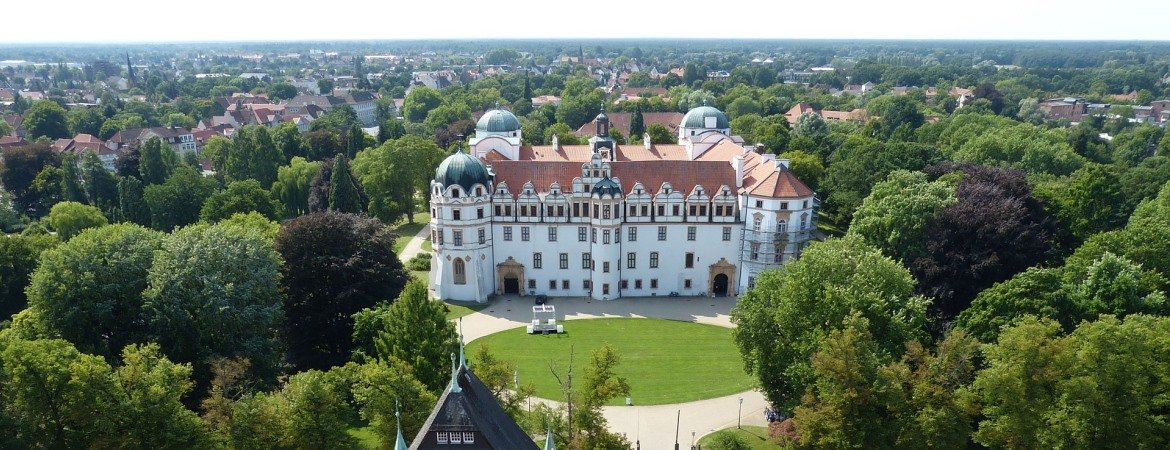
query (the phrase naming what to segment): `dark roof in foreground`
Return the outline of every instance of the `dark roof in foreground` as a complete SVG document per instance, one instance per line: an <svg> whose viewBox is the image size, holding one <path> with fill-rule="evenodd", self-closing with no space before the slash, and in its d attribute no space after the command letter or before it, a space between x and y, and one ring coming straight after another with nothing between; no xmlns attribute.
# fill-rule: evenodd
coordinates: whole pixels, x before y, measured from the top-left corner
<svg viewBox="0 0 1170 450"><path fill-rule="evenodd" d="M493 449L523 450L528 449L535 450L539 449L533 439L524 432L499 405L489 389L470 371L464 365L460 365L456 379L460 390L453 392L451 382L439 398L436 406L412 442L409 449L431 448L430 444L424 446L429 435L436 431L477 431L480 435L476 447L483 448L484 444Z"/></svg>

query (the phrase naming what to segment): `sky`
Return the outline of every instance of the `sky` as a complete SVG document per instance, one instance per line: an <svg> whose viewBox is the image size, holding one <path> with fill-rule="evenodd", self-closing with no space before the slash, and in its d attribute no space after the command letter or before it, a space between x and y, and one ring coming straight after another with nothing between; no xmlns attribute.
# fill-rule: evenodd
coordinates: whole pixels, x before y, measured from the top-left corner
<svg viewBox="0 0 1170 450"><path fill-rule="evenodd" d="M889 39L1036 40L1147 40L1170 41L1170 0L988 0L966 1L944 0L628 0L624 1L504 0L377 0L260 2L243 0L5 0L0 25L0 44L329 40L622 38Z"/></svg>

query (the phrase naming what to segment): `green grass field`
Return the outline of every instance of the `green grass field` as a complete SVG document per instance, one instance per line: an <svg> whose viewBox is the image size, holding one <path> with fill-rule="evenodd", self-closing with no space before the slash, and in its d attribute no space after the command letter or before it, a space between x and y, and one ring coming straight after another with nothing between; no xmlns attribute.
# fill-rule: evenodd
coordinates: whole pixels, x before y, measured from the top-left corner
<svg viewBox="0 0 1170 450"><path fill-rule="evenodd" d="M490 305L486 304L480 304L472 302L449 302L451 301L445 303L449 310L446 318L449 320L465 316L483 309Z"/></svg>
<svg viewBox="0 0 1170 450"><path fill-rule="evenodd" d="M719 450L723 448L715 444L718 433L731 433L740 437L749 444L749 448L755 450L778 450L784 448L775 442L768 441L768 430L766 427L754 426L743 426L742 429L730 428L718 431L707 435L699 440L700 447L704 449Z"/></svg>
<svg viewBox="0 0 1170 450"><path fill-rule="evenodd" d="M591 352L608 342L622 358L616 372L628 380L634 405L669 404L718 397L744 391L753 387L754 379L744 373L741 358L733 341L730 329L709 325L658 319L590 319L564 322L566 333L561 335L528 335L524 328L504 331L473 341L468 351L473 355L475 346L486 344L499 359L516 361L521 383L534 383L539 397L560 400L564 397L549 369L552 360L563 378L571 345L574 349L574 374L579 377L588 363ZM624 397L610 400L612 405L624 405Z"/></svg>

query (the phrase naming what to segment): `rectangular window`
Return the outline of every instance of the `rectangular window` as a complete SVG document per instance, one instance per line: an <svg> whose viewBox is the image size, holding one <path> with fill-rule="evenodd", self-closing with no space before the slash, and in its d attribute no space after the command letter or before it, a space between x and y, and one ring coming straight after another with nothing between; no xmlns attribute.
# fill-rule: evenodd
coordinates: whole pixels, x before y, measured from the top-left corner
<svg viewBox="0 0 1170 450"><path fill-rule="evenodd" d="M472 432L464 432L462 433L463 437L463 442L466 444L472 444L475 442L474 439L474 433Z"/></svg>
<svg viewBox="0 0 1170 450"><path fill-rule="evenodd" d="M605 261L604 263L603 261L603 273L609 273L610 271L610 263L609 261Z"/></svg>
<svg viewBox="0 0 1170 450"><path fill-rule="evenodd" d="M732 228L730 227L723 227L722 232L722 240L725 241L730 241L731 237L731 232Z"/></svg>
<svg viewBox="0 0 1170 450"><path fill-rule="evenodd" d="M455 221L461 220L461 211L458 209L453 209L452 212L453 216L453 220L457 220Z"/></svg>
<svg viewBox="0 0 1170 450"><path fill-rule="evenodd" d="M502 207L499 205L495 205L494 207L495 215L498 216L502 215Z"/></svg>
<svg viewBox="0 0 1170 450"><path fill-rule="evenodd" d="M559 253L559 265L560 269L569 269L569 258L567 253Z"/></svg>
<svg viewBox="0 0 1170 450"><path fill-rule="evenodd" d="M657 289L658 287L658 280L656 279L651 279L650 282L650 288L653 289Z"/></svg>
<svg viewBox="0 0 1170 450"><path fill-rule="evenodd" d="M707 206L702 204L699 208L699 216L704 217L708 216L707 215Z"/></svg>
<svg viewBox="0 0 1170 450"><path fill-rule="evenodd" d="M477 219L483 219L484 217L484 210L481 206L480 208L477 208Z"/></svg>
<svg viewBox="0 0 1170 450"><path fill-rule="evenodd" d="M676 216L680 215L680 205L673 205L672 208L672 215Z"/></svg>
<svg viewBox="0 0 1170 450"><path fill-rule="evenodd" d="M763 208L763 201L761 200L757 200L755 203L756 208Z"/></svg>
<svg viewBox="0 0 1170 450"><path fill-rule="evenodd" d="M657 215L660 217L665 216L665 206L663 205L658 205L657 211Z"/></svg>
<svg viewBox="0 0 1170 450"><path fill-rule="evenodd" d="M449 440L448 439L448 432L440 431L436 433L436 438L437 444L448 444Z"/></svg>
<svg viewBox="0 0 1170 450"><path fill-rule="evenodd" d="M609 205L604 205L603 208L603 219L610 219L611 210L611 206Z"/></svg>
<svg viewBox="0 0 1170 450"><path fill-rule="evenodd" d="M542 267L542 254L538 252L533 254L533 268L536 269L541 269Z"/></svg>
<svg viewBox="0 0 1170 450"><path fill-rule="evenodd" d="M806 200L804 200L802 204L802 209L807 209L808 207L808 201Z"/></svg>
<svg viewBox="0 0 1170 450"><path fill-rule="evenodd" d="M580 211L580 204L578 203L574 203L573 206L572 213L574 217L579 217L581 216Z"/></svg>
<svg viewBox="0 0 1170 450"><path fill-rule="evenodd" d="M603 244L609 244L611 235L610 230L603 230Z"/></svg>
<svg viewBox="0 0 1170 450"><path fill-rule="evenodd" d="M690 205L689 210L689 215L692 216L697 216L698 211L697 209L697 205Z"/></svg>
<svg viewBox="0 0 1170 450"><path fill-rule="evenodd" d="M620 281L620 289L624 289L623 290L629 289L628 284L629 286L628 280L624 279Z"/></svg>
<svg viewBox="0 0 1170 450"><path fill-rule="evenodd" d="M644 216L649 216L649 205L642 205L641 208L641 216L646 217Z"/></svg>
<svg viewBox="0 0 1170 450"><path fill-rule="evenodd" d="M530 227L521 227L521 240L525 242L529 241L530 239Z"/></svg>
<svg viewBox="0 0 1170 450"><path fill-rule="evenodd" d="M636 253L630 251L627 255L627 269L635 269L636 267Z"/></svg>
<svg viewBox="0 0 1170 450"><path fill-rule="evenodd" d="M562 280L562 289L565 290L569 290L570 288L570 284L569 280Z"/></svg>
<svg viewBox="0 0 1170 450"><path fill-rule="evenodd" d="M445 233L441 230L439 230L437 234L437 244L441 246L444 244L444 239Z"/></svg>
<svg viewBox="0 0 1170 450"><path fill-rule="evenodd" d="M658 240L661 241L665 241L667 237L667 227L665 226L659 226L658 229Z"/></svg>
<svg viewBox="0 0 1170 450"><path fill-rule="evenodd" d="M788 202L781 202L780 205L780 210L787 210L788 208Z"/></svg>
<svg viewBox="0 0 1170 450"><path fill-rule="evenodd" d="M629 236L628 235L629 242L636 242L637 238L637 228L635 227L630 227L628 232Z"/></svg>
<svg viewBox="0 0 1170 450"><path fill-rule="evenodd" d="M688 268L693 268L694 264L694 253L689 252L685 254L685 267Z"/></svg>
<svg viewBox="0 0 1170 450"><path fill-rule="evenodd" d="M637 206L635 205L630 205L629 207L629 211L628 216L632 217L636 217L637 215Z"/></svg>
<svg viewBox="0 0 1170 450"><path fill-rule="evenodd" d="M510 226L504 226L503 229L503 240L506 241L512 241L513 234L512 231L512 227Z"/></svg>
<svg viewBox="0 0 1170 450"><path fill-rule="evenodd" d="M554 227L549 227L548 232L548 238L549 242L556 242L557 240L557 227L553 226Z"/></svg>
<svg viewBox="0 0 1170 450"><path fill-rule="evenodd" d="M597 241L597 235L596 231L598 231L594 228L590 228L590 239L592 243L596 243Z"/></svg>
<svg viewBox="0 0 1170 450"><path fill-rule="evenodd" d="M585 227L578 227L578 238L579 242L585 242L587 239L587 228Z"/></svg>
<svg viewBox="0 0 1170 450"><path fill-rule="evenodd" d="M690 241L695 241L696 239L696 231L697 231L695 226L689 226L687 230L687 240Z"/></svg>
<svg viewBox="0 0 1170 450"><path fill-rule="evenodd" d="M684 289L688 289L688 290L692 288L692 281L691 279L688 279L684 280Z"/></svg>
<svg viewBox="0 0 1170 450"><path fill-rule="evenodd" d="M591 267L591 261L590 254L588 253L582 253L582 269L590 269Z"/></svg>
<svg viewBox="0 0 1170 450"><path fill-rule="evenodd" d="M604 284L603 285L603 295L609 295L609 290L610 292L609 286L611 286L607 283L606 283Z"/></svg>
<svg viewBox="0 0 1170 450"><path fill-rule="evenodd" d="M636 279L635 282L635 289L642 289L643 285L642 280L640 279Z"/></svg>
<svg viewBox="0 0 1170 450"><path fill-rule="evenodd" d="M556 280L549 280L549 290L556 290L557 288L557 284Z"/></svg>
<svg viewBox="0 0 1170 450"><path fill-rule="evenodd" d="M456 246L461 246L463 241L462 231L460 230L454 230L453 233L453 244Z"/></svg>
<svg viewBox="0 0 1170 450"><path fill-rule="evenodd" d="M592 216L594 219L598 219L600 210L597 206L598 205L594 205L591 207L592 211Z"/></svg>
<svg viewBox="0 0 1170 450"><path fill-rule="evenodd" d="M651 252L650 255L650 268L658 268L659 257L659 253L657 252Z"/></svg>
<svg viewBox="0 0 1170 450"><path fill-rule="evenodd" d="M483 245L486 241L486 236L485 229L480 227L477 231L478 237L478 243Z"/></svg>
<svg viewBox="0 0 1170 450"><path fill-rule="evenodd" d="M534 279L529 279L527 285L528 283L528 289L533 292L536 288L536 280Z"/></svg>
<svg viewBox="0 0 1170 450"><path fill-rule="evenodd" d="M588 291L591 291L592 287L591 280L585 279L587 280L583 280L583 288Z"/></svg>
<svg viewBox="0 0 1170 450"><path fill-rule="evenodd" d="M615 229L615 243L621 243L622 230L620 227Z"/></svg>

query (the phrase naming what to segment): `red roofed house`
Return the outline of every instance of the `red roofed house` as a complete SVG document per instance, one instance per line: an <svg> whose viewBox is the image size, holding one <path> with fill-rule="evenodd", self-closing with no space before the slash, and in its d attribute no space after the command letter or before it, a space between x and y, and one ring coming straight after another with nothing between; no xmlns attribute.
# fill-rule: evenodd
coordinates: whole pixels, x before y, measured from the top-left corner
<svg viewBox="0 0 1170 450"><path fill-rule="evenodd" d="M815 211L818 206L816 195L788 169L788 161L757 153L731 132L728 116L711 106L692 109L676 123L678 144L619 145L609 134L613 123L606 112L595 118L588 145L523 145L519 120L507 110L492 110L480 117L468 153L458 152L442 162L431 185L431 236L434 247L429 283L440 298L484 302L494 294L585 296L600 300L628 297L683 295L733 296L753 285L759 273L795 259L816 235Z"/></svg>

